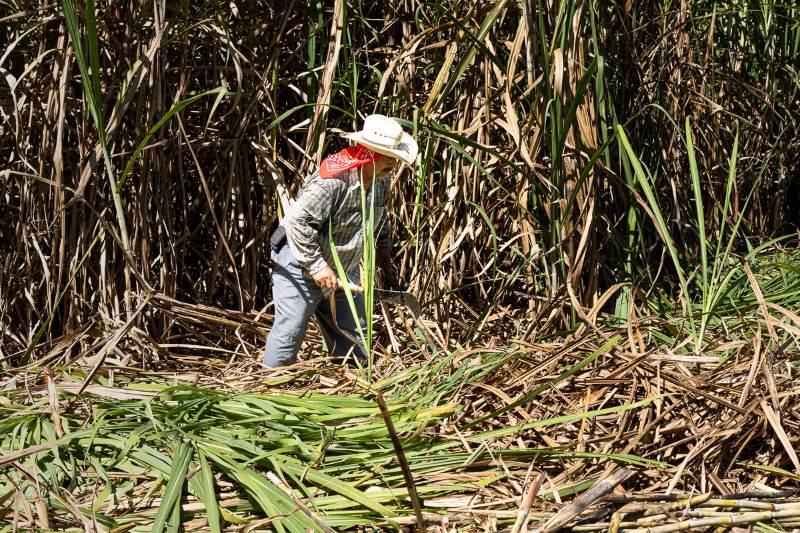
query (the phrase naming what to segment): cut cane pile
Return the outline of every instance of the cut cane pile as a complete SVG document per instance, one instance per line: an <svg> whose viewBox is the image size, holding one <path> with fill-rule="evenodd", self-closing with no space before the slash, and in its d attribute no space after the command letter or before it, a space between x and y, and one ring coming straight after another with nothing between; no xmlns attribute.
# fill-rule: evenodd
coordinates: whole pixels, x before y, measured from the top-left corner
<svg viewBox="0 0 800 533"><path fill-rule="evenodd" d="M377 391L384 397L421 501L420 513L428 528L502 529L672 531L703 527L792 527L800 523L800 497L795 490L800 470L796 453L798 422L794 363L800 354L790 342L777 345L765 339L720 342L700 355L689 355L663 342L674 326L654 321L622 328L584 328L571 335L478 348L453 345L432 357L421 349L380 354L371 372L333 363L316 353L317 334L312 329L308 359L291 368L267 374L257 366L270 318L190 304L155 295L141 301L145 309L181 327L183 336L158 342L131 326L102 334L91 327L53 344L37 366L2 373L0 522L22 530L150 531L182 524L186 530L241 531L413 526L418 520L391 435L375 400ZM394 339L412 347L414 339L396 328ZM74 345L89 346L78 354Z"/></svg>

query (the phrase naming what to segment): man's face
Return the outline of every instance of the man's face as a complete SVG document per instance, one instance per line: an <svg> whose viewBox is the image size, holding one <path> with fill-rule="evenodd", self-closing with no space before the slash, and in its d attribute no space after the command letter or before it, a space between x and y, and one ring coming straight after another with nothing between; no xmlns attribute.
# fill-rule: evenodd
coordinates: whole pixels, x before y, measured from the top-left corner
<svg viewBox="0 0 800 533"><path fill-rule="evenodd" d="M376 162L375 176L380 177L384 176L390 172L397 170L399 163L397 159L387 156L383 156L380 160Z"/></svg>
<svg viewBox="0 0 800 533"><path fill-rule="evenodd" d="M375 177L379 178L384 176L390 172L397 170L399 166L399 161L396 159L388 156L384 156L377 161L364 165L365 172L365 176L369 176L371 179Z"/></svg>

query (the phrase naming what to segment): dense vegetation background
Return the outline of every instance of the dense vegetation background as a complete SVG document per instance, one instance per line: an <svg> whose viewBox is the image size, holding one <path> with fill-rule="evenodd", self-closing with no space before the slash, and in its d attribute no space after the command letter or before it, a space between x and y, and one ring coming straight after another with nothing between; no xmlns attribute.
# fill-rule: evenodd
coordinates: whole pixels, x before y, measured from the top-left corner
<svg viewBox="0 0 800 533"><path fill-rule="evenodd" d="M605 290L620 282L627 285L603 310L628 301L631 289L657 287L676 297L680 286L653 217L656 203L687 276L695 269L700 237L684 121L690 117L707 240L727 239L736 225L735 252L798 229L799 32L797 6L750 1L608 2L569 1L419 2L411 0L378 2L95 2L39 5L2 0L3 37L0 140L3 249L0 304L4 356L26 349L41 327L50 340L89 322L110 327L136 308L131 295L149 287L182 300L251 311L269 302L266 239L278 216L276 186L294 190L325 152L343 146L335 131L356 129L365 114L379 112L405 119L422 146L418 167L401 174L394 185L395 254L405 282L427 299L446 330L456 327L450 316L462 303L483 319L495 305L523 307L546 329L576 324L575 305L591 308ZM732 154L738 134L738 156L728 210L723 212ZM145 315L138 318L155 337L167 333L169 324L149 322ZM640 159L649 185L638 182L630 157ZM624 130L631 152L619 142Z"/></svg>

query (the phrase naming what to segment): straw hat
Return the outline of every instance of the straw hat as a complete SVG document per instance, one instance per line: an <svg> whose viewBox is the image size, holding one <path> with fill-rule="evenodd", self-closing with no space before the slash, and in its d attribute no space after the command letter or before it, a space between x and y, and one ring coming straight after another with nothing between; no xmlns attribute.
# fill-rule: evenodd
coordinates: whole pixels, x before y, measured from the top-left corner
<svg viewBox="0 0 800 533"><path fill-rule="evenodd" d="M418 151L418 146L415 140L408 133L404 132L402 126L392 118L378 114L366 116L363 129L357 132L343 134L345 137L374 151L395 158L400 159L410 165L414 164Z"/></svg>

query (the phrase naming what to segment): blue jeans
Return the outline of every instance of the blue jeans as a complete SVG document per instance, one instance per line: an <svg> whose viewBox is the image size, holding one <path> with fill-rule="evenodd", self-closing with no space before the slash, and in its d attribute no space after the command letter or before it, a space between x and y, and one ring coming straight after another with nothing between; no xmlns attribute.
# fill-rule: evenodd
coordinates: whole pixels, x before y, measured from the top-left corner
<svg viewBox="0 0 800 533"><path fill-rule="evenodd" d="M278 367L296 363L298 350L305 338L307 326L312 314L316 317L329 350L335 357L352 355L366 361L366 352L360 338L357 325L343 290L334 291L321 289L301 267L285 242L275 257L272 278L272 288L275 313L275 321L266 343L263 361L264 367ZM366 334L363 295L353 294L362 333ZM359 283L360 272L357 267L347 275L352 283Z"/></svg>

